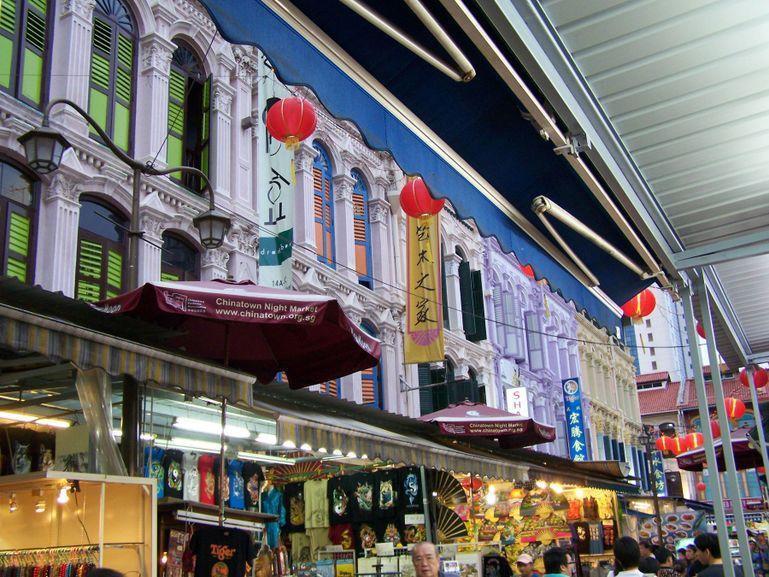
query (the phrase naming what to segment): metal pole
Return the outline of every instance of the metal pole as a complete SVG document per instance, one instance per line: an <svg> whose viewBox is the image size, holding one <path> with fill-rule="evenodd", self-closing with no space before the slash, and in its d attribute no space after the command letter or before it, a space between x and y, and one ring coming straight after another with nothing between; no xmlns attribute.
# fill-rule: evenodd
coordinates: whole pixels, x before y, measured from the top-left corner
<svg viewBox="0 0 769 577"><path fill-rule="evenodd" d="M125 375L123 382L123 395L122 408L123 416L121 426L122 435L120 444L121 448L121 454L125 463L128 475L132 477L137 476L139 429L139 390L138 381L129 375Z"/></svg>
<svg viewBox="0 0 769 577"><path fill-rule="evenodd" d="M647 443L645 446L646 452L648 473L651 480L651 487L653 499L653 503L655 518L655 523L657 527L658 535L658 541L660 545L663 545L662 538L662 523L660 509L659 499L656 486L656 481L653 470L654 462L651 449L651 444Z"/></svg>
<svg viewBox="0 0 769 577"><path fill-rule="evenodd" d="M703 275L700 270L700 276L697 280L697 292L699 297L702 316L702 325L705 331L711 370L711 376L714 392L714 399L721 431L722 451L726 469L725 476L727 490L732 502L732 508L737 534L741 558L747 561L743 569L747 577L755 577L748 540L747 531L737 477L736 466L731 440L731 435L729 419L726 411L724 394L719 365L719 356L716 346L714 329L708 294Z"/></svg>
<svg viewBox="0 0 769 577"><path fill-rule="evenodd" d="M224 501L226 477L225 476L225 436L226 416L227 398L222 396L221 411L221 423L220 446L219 480L219 525L222 526L224 521Z"/></svg>
<svg viewBox="0 0 769 577"><path fill-rule="evenodd" d="M754 379L754 371L753 367L746 367L746 372L751 393L751 398L754 410L754 416L758 432L760 447L760 451L764 468L769 471L769 455L766 446L765 432L763 426L763 422L759 407L758 395Z"/></svg>
<svg viewBox="0 0 769 577"><path fill-rule="evenodd" d="M128 233L129 239L129 274L128 291L133 290L139 287L139 271L138 267L139 259L139 244L142 234L139 221L142 172L140 168L133 168L133 182L132 205L130 219L130 224Z"/></svg>
<svg viewBox="0 0 769 577"><path fill-rule="evenodd" d="M707 399L702 362L699 349L690 286L684 285L679 292L684 310L686 327L690 350L701 425L701 431L703 435L705 453L713 499L713 504L719 543L724 561L724 571L726 577L735 577L729 546L729 540L722 492L720 484L712 430L710 426L710 414Z"/></svg>
<svg viewBox="0 0 769 577"><path fill-rule="evenodd" d="M423 502L423 508L425 532L425 539L428 541L435 541L432 534L432 530L430 518L430 507L427 489L426 475L424 466L420 466L420 481L422 486Z"/></svg>

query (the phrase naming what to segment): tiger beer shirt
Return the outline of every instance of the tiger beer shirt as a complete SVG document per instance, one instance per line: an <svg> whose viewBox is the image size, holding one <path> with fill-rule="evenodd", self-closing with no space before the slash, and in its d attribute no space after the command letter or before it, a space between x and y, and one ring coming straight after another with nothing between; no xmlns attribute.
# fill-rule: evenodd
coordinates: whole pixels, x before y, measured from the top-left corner
<svg viewBox="0 0 769 577"><path fill-rule="evenodd" d="M195 577L244 577L246 573L246 564L256 557L257 552L249 534L242 530L208 526L203 526L196 530L189 543L189 550L195 557Z"/></svg>

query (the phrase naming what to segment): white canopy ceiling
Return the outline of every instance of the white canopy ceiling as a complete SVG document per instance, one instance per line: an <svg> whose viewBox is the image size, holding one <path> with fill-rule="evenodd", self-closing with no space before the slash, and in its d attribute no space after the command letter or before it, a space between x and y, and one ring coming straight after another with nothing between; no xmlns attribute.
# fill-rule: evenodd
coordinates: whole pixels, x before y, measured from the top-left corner
<svg viewBox="0 0 769 577"><path fill-rule="evenodd" d="M703 267L720 318L719 349L730 364L769 359L769 105L769 2L694 0L478 0L479 5L573 133L585 132L593 143L589 156L670 271Z"/></svg>

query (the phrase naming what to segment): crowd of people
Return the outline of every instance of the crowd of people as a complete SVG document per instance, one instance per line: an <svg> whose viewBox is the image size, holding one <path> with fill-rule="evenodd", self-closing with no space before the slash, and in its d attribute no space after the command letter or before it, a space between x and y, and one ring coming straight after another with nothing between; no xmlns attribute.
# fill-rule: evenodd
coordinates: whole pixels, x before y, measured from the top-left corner
<svg viewBox="0 0 769 577"><path fill-rule="evenodd" d="M647 541L639 542L628 536L619 538L614 545L614 569L609 573L609 577L723 577L725 573L717 534L705 533L697 536L692 544L678 550L675 556L670 550ZM519 556L516 563L517 575L523 577L577 577L575 559L569 551L560 547L554 547L545 551L542 557L545 573L541 576L534 569L535 559L526 553ZM439 554L434 544L422 541L412 549L412 559L417 577L449 577L441 569ZM755 541L751 541L751 547L756 576L769 577L769 547L763 548ZM735 577L743 577L742 566L735 565Z"/></svg>

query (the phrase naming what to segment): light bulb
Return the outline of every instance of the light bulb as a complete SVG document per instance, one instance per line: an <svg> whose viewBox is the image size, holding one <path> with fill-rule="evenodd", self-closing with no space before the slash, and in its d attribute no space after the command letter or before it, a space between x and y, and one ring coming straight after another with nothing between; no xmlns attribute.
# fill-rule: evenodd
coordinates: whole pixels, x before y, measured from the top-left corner
<svg viewBox="0 0 769 577"><path fill-rule="evenodd" d="M45 512L46 508L46 504L44 499L40 498L41 499L38 499L35 505L35 509L34 509L36 513L41 513Z"/></svg>
<svg viewBox="0 0 769 577"><path fill-rule="evenodd" d="M351 451L347 453L346 458L355 459L357 458L357 454L353 451Z"/></svg>
<svg viewBox="0 0 769 577"><path fill-rule="evenodd" d="M553 483L550 487L556 494L562 494L564 490L562 486L558 484Z"/></svg>
<svg viewBox="0 0 769 577"><path fill-rule="evenodd" d="M364 453L365 454L362 454L360 458L362 459L360 460L368 460L368 455Z"/></svg>
<svg viewBox="0 0 769 577"><path fill-rule="evenodd" d="M64 505L69 502L69 486L65 484L60 490L57 499L57 503Z"/></svg>
<svg viewBox="0 0 769 577"><path fill-rule="evenodd" d="M294 441L290 440L285 440L282 444L283 449L284 448L291 449L295 449L296 445Z"/></svg>
<svg viewBox="0 0 769 577"><path fill-rule="evenodd" d="M16 501L16 495L15 493L11 493L9 500L9 512L12 513L18 510L18 505Z"/></svg>
<svg viewBox="0 0 769 577"><path fill-rule="evenodd" d="M325 447L321 447L318 449L318 453L325 454L328 452L326 448Z"/></svg>
<svg viewBox="0 0 769 577"><path fill-rule="evenodd" d="M312 451L312 446L307 443L303 443L300 447L301 450L306 451Z"/></svg>
<svg viewBox="0 0 769 577"><path fill-rule="evenodd" d="M333 456L343 456L343 454L341 450L339 449L334 449L332 453Z"/></svg>
<svg viewBox="0 0 769 577"><path fill-rule="evenodd" d="M546 481L542 480L537 480L536 483L535 482L537 488L541 489L545 489L548 487L548 483Z"/></svg>

